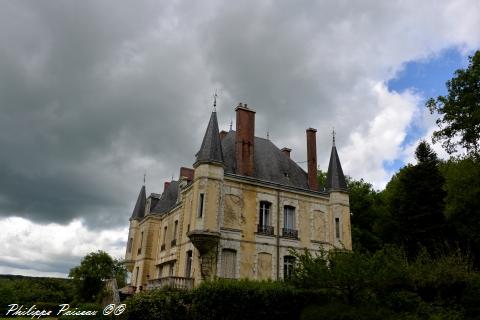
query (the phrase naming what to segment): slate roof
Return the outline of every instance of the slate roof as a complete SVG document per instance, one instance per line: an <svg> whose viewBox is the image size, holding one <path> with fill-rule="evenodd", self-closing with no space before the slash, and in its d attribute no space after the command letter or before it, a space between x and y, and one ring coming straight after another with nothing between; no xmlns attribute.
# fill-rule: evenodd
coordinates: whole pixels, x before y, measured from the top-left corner
<svg viewBox="0 0 480 320"><path fill-rule="evenodd" d="M152 206L151 210L150 211L154 214L162 214L166 213L175 206L177 200L178 194L179 181L171 181L169 186L164 191L155 206Z"/></svg>
<svg viewBox="0 0 480 320"><path fill-rule="evenodd" d="M140 219L140 220L144 217L146 201L146 195L145 186L143 185L140 191L134 208L130 220L135 219Z"/></svg>
<svg viewBox="0 0 480 320"><path fill-rule="evenodd" d="M287 156L269 140L264 138L254 137L254 172L252 178L256 178L262 180L289 186L309 190L308 175L300 166ZM223 164L225 173L236 174L235 147L235 143L236 131L230 130L222 140L220 138L217 119L216 112L212 112L210 119L200 150L196 155L196 159L195 166L201 163L209 163L214 162ZM152 201L151 210L152 214L164 214L171 210L176 204L179 188L179 181L172 181L163 193L158 201ZM345 180L336 149L333 146L327 178L327 188L334 189L347 190Z"/></svg>
<svg viewBox="0 0 480 320"><path fill-rule="evenodd" d="M327 175L326 187L328 191L334 190L347 191L348 190L344 174L341 165L337 151L334 144L332 147L329 165Z"/></svg>
<svg viewBox="0 0 480 320"><path fill-rule="evenodd" d="M213 111L210 118L200 149L196 155L196 161L194 167L201 163L214 162L223 163L222 145L220 139L218 125L217 117L215 111Z"/></svg>
<svg viewBox="0 0 480 320"><path fill-rule="evenodd" d="M288 157L269 140L257 137L255 137L254 144L254 170L253 177L255 178L285 185L305 189L309 189L307 173L291 159ZM221 140L223 155L225 173L236 173L235 162L235 140L236 132L232 130Z"/></svg>

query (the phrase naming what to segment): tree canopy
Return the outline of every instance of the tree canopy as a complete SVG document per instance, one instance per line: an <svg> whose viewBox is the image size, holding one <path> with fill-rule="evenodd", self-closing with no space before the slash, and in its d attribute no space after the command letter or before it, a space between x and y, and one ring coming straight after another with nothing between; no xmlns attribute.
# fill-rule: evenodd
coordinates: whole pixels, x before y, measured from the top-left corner
<svg viewBox="0 0 480 320"><path fill-rule="evenodd" d="M77 290L80 300L90 302L96 301L104 286L104 281L109 279L116 278L119 286L125 285L126 269L119 261L112 259L109 254L100 250L98 251L87 254L82 260L79 266L74 267L70 271L69 276L75 280L77 285Z"/></svg>
<svg viewBox="0 0 480 320"><path fill-rule="evenodd" d="M431 113L437 112L440 117L436 122L440 129L435 131L432 138L433 142L442 141L442 145L448 153L452 154L457 151L459 147L465 148L468 154L480 157L480 51L478 51L472 56L468 58L470 62L467 68L457 70L454 77L446 83L448 94L445 96L439 96L435 99L431 98L425 103Z"/></svg>

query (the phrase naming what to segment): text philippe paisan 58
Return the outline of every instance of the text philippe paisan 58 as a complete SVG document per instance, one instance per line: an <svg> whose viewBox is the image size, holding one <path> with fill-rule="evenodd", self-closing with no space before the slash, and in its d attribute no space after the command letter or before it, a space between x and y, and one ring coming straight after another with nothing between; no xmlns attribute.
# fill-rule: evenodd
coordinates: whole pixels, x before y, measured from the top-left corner
<svg viewBox="0 0 480 320"><path fill-rule="evenodd" d="M23 305L13 304L9 304L10 309L6 313L5 315L10 316L18 316L36 318L40 318L46 316L93 316L97 315L100 311L94 310L82 310L78 308L73 308L71 309L69 304L60 304L58 312L54 312L51 310L40 310L34 305L28 308ZM126 304L109 304L101 311L104 316L105 315L119 315L123 313L126 308Z"/></svg>

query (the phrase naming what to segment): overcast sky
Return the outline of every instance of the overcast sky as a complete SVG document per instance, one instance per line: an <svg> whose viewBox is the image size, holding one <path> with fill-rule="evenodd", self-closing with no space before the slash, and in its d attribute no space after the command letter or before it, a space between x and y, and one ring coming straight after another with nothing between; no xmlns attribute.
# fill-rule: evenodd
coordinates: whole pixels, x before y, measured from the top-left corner
<svg viewBox="0 0 480 320"><path fill-rule="evenodd" d="M279 147L291 147L294 161L306 161L305 128L317 128L317 149L320 168L326 171L331 144L331 131L335 126L337 146L345 173L355 178L363 178L381 190L400 166L412 161L412 151L420 139L429 137L435 126L434 119L423 106L429 96L444 93L444 84L456 69L466 66L468 55L480 47L480 5L479 1L197 1L0 1L0 273L64 276L87 252L102 249L119 258L124 255L129 217L146 171L148 192L162 192L163 181L178 178L179 166L192 166L212 109L212 96L216 88L219 95L217 107L220 129L227 129L239 101L256 110L256 136L269 137Z"/></svg>

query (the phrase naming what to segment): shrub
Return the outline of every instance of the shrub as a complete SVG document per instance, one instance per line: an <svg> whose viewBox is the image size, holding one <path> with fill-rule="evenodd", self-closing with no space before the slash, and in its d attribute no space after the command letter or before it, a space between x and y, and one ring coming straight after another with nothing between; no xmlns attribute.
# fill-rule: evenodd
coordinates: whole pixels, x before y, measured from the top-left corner
<svg viewBox="0 0 480 320"><path fill-rule="evenodd" d="M166 320L183 320L190 319L191 292L181 291L153 290L136 294L126 302L127 306L125 313L125 318L135 320L147 320L151 319Z"/></svg>
<svg viewBox="0 0 480 320"><path fill-rule="evenodd" d="M263 282L244 280L237 281L221 280L206 282L194 291L193 300L192 313L195 319L207 320L226 319L232 320L237 319L261 320L278 319L298 319L302 310L306 305L320 301L328 301L327 297L318 291L298 290L291 286L281 282Z"/></svg>

